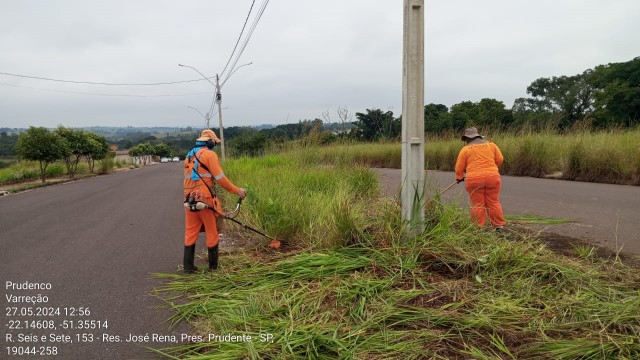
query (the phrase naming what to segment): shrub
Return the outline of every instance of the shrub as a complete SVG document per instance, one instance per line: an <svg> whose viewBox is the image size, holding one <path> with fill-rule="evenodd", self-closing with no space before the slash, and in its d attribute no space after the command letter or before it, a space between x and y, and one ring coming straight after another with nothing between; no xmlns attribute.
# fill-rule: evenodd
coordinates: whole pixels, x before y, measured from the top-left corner
<svg viewBox="0 0 640 360"><path fill-rule="evenodd" d="M99 173L100 174L107 174L112 171L118 162L119 161L112 159L114 158L106 158L100 162Z"/></svg>
<svg viewBox="0 0 640 360"><path fill-rule="evenodd" d="M61 163L55 163L47 167L46 174L47 177L56 177L64 175L66 172L66 167Z"/></svg>

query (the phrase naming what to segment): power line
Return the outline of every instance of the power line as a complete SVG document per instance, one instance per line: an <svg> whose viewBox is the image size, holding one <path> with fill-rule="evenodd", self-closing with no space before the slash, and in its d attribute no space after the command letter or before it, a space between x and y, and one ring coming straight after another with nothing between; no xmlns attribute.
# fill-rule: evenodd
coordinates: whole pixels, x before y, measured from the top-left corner
<svg viewBox="0 0 640 360"><path fill-rule="evenodd" d="M244 32L244 30L251 14L253 7L255 3L255 0L253 0L250 9L246 18L243 26L233 50L224 68L220 74L220 76L222 76L227 68L231 60L232 59L238 45Z"/></svg>
<svg viewBox="0 0 640 360"><path fill-rule="evenodd" d="M63 93L82 95L102 96L115 97L133 97L142 98L165 97L178 97L198 95L204 95L209 94L209 92L203 93L177 94L148 95L124 94L116 94L94 93L80 92L60 90L39 88L17 85L2 83L0 83L1 86L7 86L12 87L29 89L43 91Z"/></svg>
<svg viewBox="0 0 640 360"><path fill-rule="evenodd" d="M197 82L209 79L213 79L214 77L190 80L170 82L146 83L115 83L97 82L83 81L67 80L48 78L35 76L16 74L1 72L0 71L0 75L3 75L17 77L32 79L43 80L57 82L71 83L78 84L102 85L113 86L145 86L168 85L179 84L184 83Z"/></svg>
<svg viewBox="0 0 640 360"><path fill-rule="evenodd" d="M262 15L263 15L265 9L269 2L269 0L264 0L255 18L249 31L246 36L244 41L232 64L231 69L223 82L223 86L233 73L233 71L246 47L254 32Z"/></svg>

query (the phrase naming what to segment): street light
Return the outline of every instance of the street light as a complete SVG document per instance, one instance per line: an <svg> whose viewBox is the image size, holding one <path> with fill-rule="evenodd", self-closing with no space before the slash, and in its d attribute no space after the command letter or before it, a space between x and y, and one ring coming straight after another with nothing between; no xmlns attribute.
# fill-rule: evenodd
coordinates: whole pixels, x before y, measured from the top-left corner
<svg viewBox="0 0 640 360"><path fill-rule="evenodd" d="M216 86L217 85L212 82L211 82L209 78L204 75L198 70L195 68L191 66L182 64L178 64L178 66L182 67L186 67L190 68L194 70L202 76L205 80L209 81L212 85Z"/></svg>
<svg viewBox="0 0 640 360"><path fill-rule="evenodd" d="M187 107L196 111L206 120L206 126L207 130L209 127L209 125L210 113L208 112L207 111L206 116L201 113L198 109L190 106L187 106Z"/></svg>
<svg viewBox="0 0 640 360"><path fill-rule="evenodd" d="M234 69L226 78L221 85L219 81L219 76L220 75L216 74L216 82L215 84L208 78L197 69L191 66L182 64L177 64L182 67L187 67L192 69L198 73L205 79L215 86L216 90L215 97L218 106L219 124L219 128L221 144L221 157L223 162L225 159L224 134L222 120L222 99L221 88L229 79L236 71L242 67L247 66L253 64L251 63L244 64Z"/></svg>
<svg viewBox="0 0 640 360"><path fill-rule="evenodd" d="M245 66L252 65L253 63L254 62L250 62L239 66L233 70L230 74L224 81L220 86L222 87L228 81L231 76L237 72L237 70Z"/></svg>

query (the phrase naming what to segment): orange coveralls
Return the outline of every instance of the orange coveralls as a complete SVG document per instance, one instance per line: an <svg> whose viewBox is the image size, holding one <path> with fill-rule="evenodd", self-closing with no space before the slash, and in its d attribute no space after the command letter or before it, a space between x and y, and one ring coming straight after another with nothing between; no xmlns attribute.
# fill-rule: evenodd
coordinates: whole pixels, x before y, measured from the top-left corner
<svg viewBox="0 0 640 360"><path fill-rule="evenodd" d="M503 226L507 223L505 222L502 207L499 201L499 194L501 186L501 179L498 168L503 162L503 156L497 145L491 142L485 142L483 143L466 145L461 150L458 156L455 169L456 173L456 179L460 179L465 178L466 185L466 189L470 196L471 206L470 210L472 221L480 226L484 226L486 219L486 212L488 211L490 221L493 226Z"/></svg>
<svg viewBox="0 0 640 360"><path fill-rule="evenodd" d="M219 235L216 223L216 217L223 213L219 198L213 198L207 186L213 187L214 180L226 190L232 193L237 193L238 189L224 174L219 163L217 154L213 151L209 150L205 147L196 152L197 160L197 171L202 180L193 173L196 162L195 156L185 158L184 165L184 194L185 198L190 193L200 192L204 198L202 201L215 209L218 214L214 214L210 209L205 209L198 211L191 211L185 207L185 246L190 246L196 243L201 228L204 224L207 248L211 248L217 245L219 240ZM207 172L200 163L201 161L211 173Z"/></svg>

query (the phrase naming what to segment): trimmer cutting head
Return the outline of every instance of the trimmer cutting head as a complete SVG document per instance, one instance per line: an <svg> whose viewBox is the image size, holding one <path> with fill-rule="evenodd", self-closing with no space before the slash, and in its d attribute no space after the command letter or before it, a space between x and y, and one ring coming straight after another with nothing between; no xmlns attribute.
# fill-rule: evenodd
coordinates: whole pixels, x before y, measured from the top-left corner
<svg viewBox="0 0 640 360"><path fill-rule="evenodd" d="M281 243L280 241L276 239L272 239L272 240L268 245L269 248L274 249L279 249L281 245Z"/></svg>

